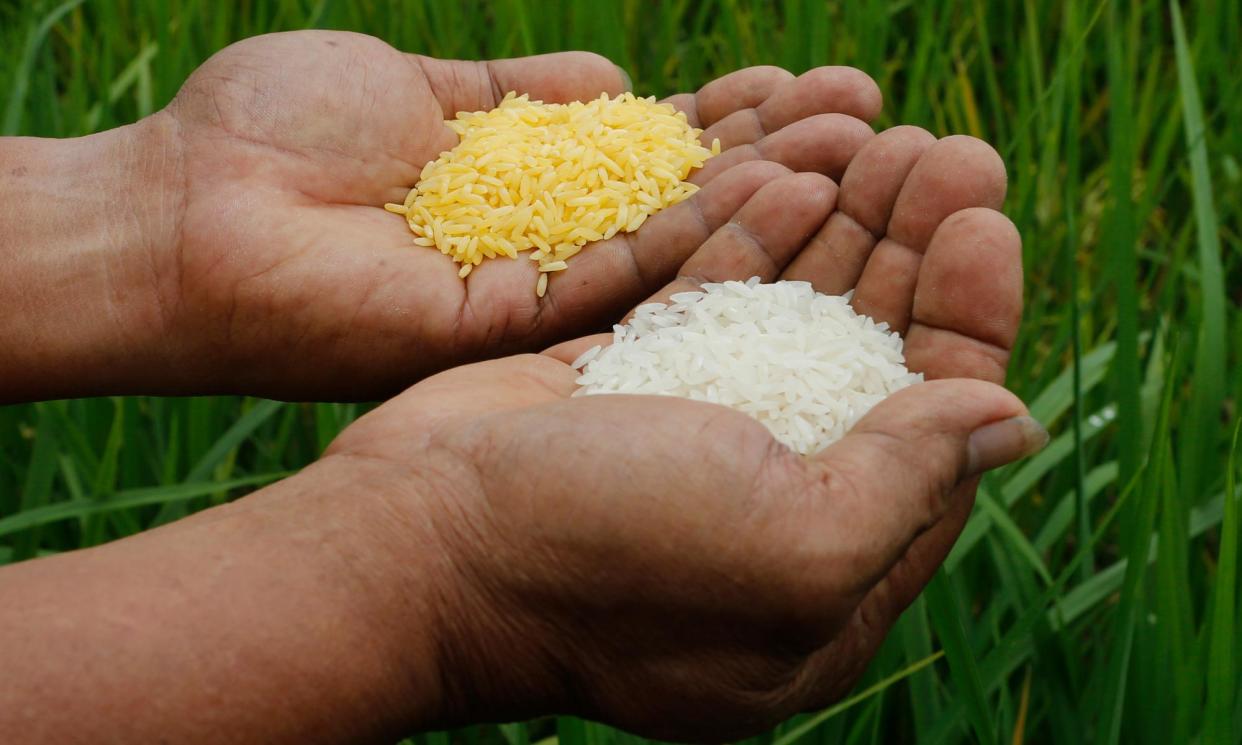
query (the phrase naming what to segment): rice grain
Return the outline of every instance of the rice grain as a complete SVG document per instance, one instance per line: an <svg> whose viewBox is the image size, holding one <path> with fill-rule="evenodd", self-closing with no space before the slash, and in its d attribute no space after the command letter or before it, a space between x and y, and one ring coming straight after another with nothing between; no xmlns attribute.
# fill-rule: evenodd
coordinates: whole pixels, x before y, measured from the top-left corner
<svg viewBox="0 0 1242 745"><path fill-rule="evenodd" d="M588 102L546 104L509 92L497 108L486 112L461 112L448 124L461 138L460 143L427 164L403 204L386 204L385 209L405 217L416 245L436 248L462 266L459 275L466 278L471 267L498 256L513 258L524 252L540 266L538 286L546 290L546 273L562 271L585 244L637 230L650 215L690 197L699 187L686 181L692 171L721 150L716 140L709 149L698 142L702 130L690 126L684 113L667 104L625 93L610 99L607 94Z"/></svg>
<svg viewBox="0 0 1242 745"><path fill-rule="evenodd" d="M639 306L628 324L615 326L612 345L591 348L572 363L579 371L577 395L620 393L676 396L725 405L748 414L764 424L776 438L800 454L811 455L841 438L867 411L890 394L924 379L905 368L901 336L853 309L850 296L829 296L815 292L809 283L784 281L761 285L757 277L747 281L704 284L701 291L673 294L671 304L653 303Z"/></svg>

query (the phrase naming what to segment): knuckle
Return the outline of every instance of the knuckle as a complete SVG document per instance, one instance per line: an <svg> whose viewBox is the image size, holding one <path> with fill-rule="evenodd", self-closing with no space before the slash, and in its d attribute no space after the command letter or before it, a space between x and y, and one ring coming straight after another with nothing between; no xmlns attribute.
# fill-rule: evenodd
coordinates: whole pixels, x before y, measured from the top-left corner
<svg viewBox="0 0 1242 745"><path fill-rule="evenodd" d="M851 473L846 461L839 459L818 459L807 463L807 480L806 491L809 498L819 505L834 505L843 503L855 503L861 500L862 495L856 479Z"/></svg>
<svg viewBox="0 0 1242 745"><path fill-rule="evenodd" d="M725 175L732 179L761 185L793 173L792 169L780 163L766 160L748 160L733 166L727 170Z"/></svg>

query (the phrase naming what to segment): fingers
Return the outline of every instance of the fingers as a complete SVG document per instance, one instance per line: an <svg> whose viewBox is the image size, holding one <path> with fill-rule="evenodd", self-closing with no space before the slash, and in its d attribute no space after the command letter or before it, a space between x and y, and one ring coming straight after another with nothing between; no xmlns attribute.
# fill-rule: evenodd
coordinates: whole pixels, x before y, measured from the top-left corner
<svg viewBox="0 0 1242 745"><path fill-rule="evenodd" d="M815 173L790 173L786 171L758 187L739 209L705 239L700 239L700 247L677 271L678 277L642 302L667 302L670 296L678 292L698 290L703 282L715 282L759 276L765 281L772 281L834 209L837 190L836 184L826 177ZM557 345L543 353L568 364L592 346L610 344L612 334L597 334ZM712 182L704 190L716 188L731 174ZM738 168L768 168L761 161Z"/></svg>
<svg viewBox="0 0 1242 745"><path fill-rule="evenodd" d="M807 711L820 710L834 703L851 688L880 647L897 619L922 591L940 567L963 528L972 510L977 479L969 479L956 487L949 501L950 505L941 519L912 542L908 550L896 561L891 569L864 597L854 610L851 619L831 643L815 652L806 662L801 677L806 682L803 709Z"/></svg>
<svg viewBox="0 0 1242 745"><path fill-rule="evenodd" d="M746 279L758 275L764 283L774 281L783 269L832 211L836 202L837 187L829 178L815 173L795 173L782 176L761 187L731 219L712 234L678 271L676 278L646 299L644 303L667 302L674 293L699 290L702 283Z"/></svg>
<svg viewBox="0 0 1242 745"><path fill-rule="evenodd" d="M844 438L808 461L817 518L811 521L827 555L839 557L838 586L831 591L860 599L905 555L915 539L952 512L958 502L972 495L957 488L960 483L984 470L1032 453L1046 443L1046 436L1026 415L1026 407L1011 393L998 386L974 380L953 379L920 384L898 392L874 408Z"/></svg>
<svg viewBox="0 0 1242 745"><path fill-rule="evenodd" d="M914 540L889 571L866 596L860 605L860 609L865 617L877 620L886 628L892 625L929 582L944 561L965 525L973 509L978 477L968 479L956 487L949 499L949 506L942 518Z"/></svg>
<svg viewBox="0 0 1242 745"><path fill-rule="evenodd" d="M773 131L790 123L823 111L831 111L850 115L868 122L875 118L882 108L883 98L878 85L865 73L855 68L840 66L827 66L813 69L779 87L757 110L766 131Z"/></svg>
<svg viewBox="0 0 1242 745"><path fill-rule="evenodd" d="M783 85L796 78L791 72L775 66L755 66L729 73L704 85L694 96L696 127L708 128L736 111L758 107Z"/></svg>
<svg viewBox="0 0 1242 745"><path fill-rule="evenodd" d="M803 707L821 707L837 699L860 675L899 614L919 592L943 560L971 510L977 474L1037 451L1047 443L1047 433L1027 414L1025 406L1004 388L979 381L946 379L905 388L876 407L842 440L805 462L810 481L801 489L806 496L789 532L775 538L794 562L786 572L805 579L793 594L808 613L811 642L819 646L800 670L794 690ZM774 493L790 489L776 470L760 487Z"/></svg>
<svg viewBox="0 0 1242 745"><path fill-rule="evenodd" d="M588 246L573 261L572 269L549 280L543 317L582 327L586 317L604 323L620 316L637 300L646 296L674 276L683 262L726 222L765 184L789 173L788 169L774 163L758 161L739 165L713 180L689 199L653 215L635 233L622 235ZM511 282L513 278L507 276L497 281Z"/></svg>
<svg viewBox="0 0 1242 745"><path fill-rule="evenodd" d="M741 281L757 275L765 282L773 281L812 234L821 226L836 204L837 187L829 178L816 173L793 173L779 178L761 187L734 216L731 220L715 232L682 266L679 279L667 289L676 292L706 282L719 282L734 279Z"/></svg>
<svg viewBox="0 0 1242 745"><path fill-rule="evenodd" d="M947 215L962 209L977 206L999 209L1004 199L1007 184L1004 164L994 149L982 140L960 135L947 137L937 142L923 154L899 193L888 224L887 235L895 241L916 249L926 246L932 234Z"/></svg>
<svg viewBox="0 0 1242 745"><path fill-rule="evenodd" d="M954 213L941 224L932 238L920 268L905 349L907 365L931 378L972 377L997 383L1003 382L1009 357L1021 319L1023 278L1020 234L1002 213L982 208L971 208Z"/></svg>
<svg viewBox="0 0 1242 745"><path fill-rule="evenodd" d="M818 67L813 70L776 86L758 107L739 108L706 127L698 139L707 144L719 138L722 151L756 142L791 124L818 114L838 113L868 122L878 113L883 99L875 82L864 73L851 67ZM723 99L718 90L708 92ZM725 107L719 106L718 111L723 114Z"/></svg>
<svg viewBox="0 0 1242 745"><path fill-rule="evenodd" d="M533 99L556 103L596 98L602 93L617 95L628 88L624 72L605 57L590 52L562 52L527 57L485 61L443 60L421 55L407 55L419 65L442 109L444 118L451 119L459 112L494 109L507 92L526 93Z"/></svg>
<svg viewBox="0 0 1242 745"><path fill-rule="evenodd" d="M855 304L859 311L889 324L903 335L910 323L916 285L924 252L936 228L950 215L960 210L975 207L999 208L1004 200L1006 180L1003 162L992 148L980 140L963 136L955 136L940 140L926 150L911 170L897 197L884 237L870 254L858 282Z"/></svg>
<svg viewBox="0 0 1242 745"><path fill-rule="evenodd" d="M875 135L867 124L851 116L831 113L816 115L791 124L757 142L734 147L708 160L703 167L691 174L690 181L700 185L706 183L720 173L740 163L752 160L767 160L779 163L796 172L811 172L824 174L839 181L853 160Z"/></svg>
<svg viewBox="0 0 1242 745"><path fill-rule="evenodd" d="M700 140L708 144L714 139L720 139L722 150L757 141L795 122L821 113L840 113L868 122L878 114L883 100L878 87L870 77L858 70L847 67L820 67L807 72L774 88L769 96L757 106L739 109L707 127Z"/></svg>
<svg viewBox="0 0 1242 745"><path fill-rule="evenodd" d="M787 270L784 279L808 281L818 290L827 294L842 294L854 288L879 237L885 234L891 212L903 185L917 161L936 140L934 136L922 129L912 126L898 126L882 132L863 143L855 156L847 162L847 169L840 181L841 189L837 210Z"/></svg>

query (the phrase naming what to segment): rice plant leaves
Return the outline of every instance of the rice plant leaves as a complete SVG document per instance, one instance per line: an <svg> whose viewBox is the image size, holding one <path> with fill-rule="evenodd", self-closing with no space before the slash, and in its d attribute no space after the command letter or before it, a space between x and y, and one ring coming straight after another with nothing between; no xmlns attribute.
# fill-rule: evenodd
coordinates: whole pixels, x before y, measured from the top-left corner
<svg viewBox="0 0 1242 745"><path fill-rule="evenodd" d="M957 598L945 572L941 569L931 581L924 592L933 626L945 652L958 696L964 701L967 717L980 744L987 745L994 743L996 730L973 651L967 639Z"/></svg>
<svg viewBox="0 0 1242 745"><path fill-rule="evenodd" d="M1055 625L1068 625L1115 593L1121 585L1129 562L1124 558L1098 572L1089 579L1063 593L1057 601L1057 606L1050 614L1050 621ZM1223 521L1224 495L1220 494L1202 506L1191 511L1187 538L1194 539ZM1148 561L1153 561L1157 555L1159 542L1153 535L1149 544Z"/></svg>
<svg viewBox="0 0 1242 745"><path fill-rule="evenodd" d="M1140 612L1151 547L1151 536L1155 520L1164 469L1172 468L1172 455L1167 428L1174 386L1170 384L1166 388L1154 432L1159 433L1153 442L1148 468L1151 472L1143 475L1139 491L1139 503L1122 530L1122 544L1128 561L1120 596L1112 624L1107 666L1100 669L1102 680L1099 688L1102 717L1099 725L1100 741L1109 745L1116 745L1120 737L1133 642Z"/></svg>
<svg viewBox="0 0 1242 745"><path fill-rule="evenodd" d="M125 67L108 88L107 98L108 104L114 104L137 82L142 71L149 68L159 49L158 44L149 41L141 50L137 56ZM94 132L98 127L104 111L102 102L97 102L86 115L82 132Z"/></svg>
<svg viewBox="0 0 1242 745"><path fill-rule="evenodd" d="M929 666L944 656L944 651L938 651L933 654L915 662L893 673L865 689L810 717L772 741L771 745L792 745L824 722L882 692L893 685Z"/></svg>
<svg viewBox="0 0 1242 745"><path fill-rule="evenodd" d="M1062 415L1071 407L1074 399L1074 391L1073 368L1066 368L1032 400L1029 407L1030 414L1047 427L1053 426ZM1082 379L1081 386L1084 394L1097 386L1104 378L1116 352L1116 342L1106 342L1083 356L1080 365Z"/></svg>
<svg viewBox="0 0 1242 745"><path fill-rule="evenodd" d="M1155 559L1153 604L1156 622L1147 624L1147 630L1151 637L1145 644L1147 651L1144 660L1149 667L1158 665L1168 679L1153 687L1153 676L1146 676L1145 694L1156 695L1171 703L1171 716L1164 717L1164 723L1172 734L1167 736L1172 742L1188 742L1191 738L1191 719L1202 698L1201 675L1196 673L1196 650L1193 611L1195 606L1189 565L1187 533L1188 508L1177 488L1175 469L1165 467L1159 487L1159 517L1157 523L1158 548Z"/></svg>
<svg viewBox="0 0 1242 745"><path fill-rule="evenodd" d="M76 7L82 4L83 0L67 0L53 10L36 26L30 29L19 65L13 79L2 127L0 127L0 135L16 135L21 125L22 115L30 80L36 59L45 40L53 26Z"/></svg>
<svg viewBox="0 0 1242 745"><path fill-rule="evenodd" d="M1035 484L1062 461L1073 453L1075 445L1075 435L1073 431L1056 436L1044 450L1027 461L1001 486L999 505L1005 508L1010 507L1031 490ZM979 505L943 564L951 573L990 530L995 525L990 515ZM1100 433L1114 418L1116 409L1115 405L1109 405L1087 419L1082 428L1082 439L1089 439Z"/></svg>
<svg viewBox="0 0 1242 745"><path fill-rule="evenodd" d="M1042 526L1032 541L1035 550L1041 554L1051 549L1054 543L1063 537L1068 530L1078 508L1077 501L1080 496L1076 489L1063 495L1051 513L1045 518ZM1106 487L1114 483L1117 479L1118 469L1116 461L1110 461L1097 466L1088 473L1082 485L1081 499L1085 507L1089 507L1094 498Z"/></svg>
<svg viewBox="0 0 1242 745"><path fill-rule="evenodd" d="M924 599L920 595L904 612L894 630L895 637L899 639L907 660L915 661L923 659L932 653L932 636ZM927 669L911 675L908 684L910 705L914 712L915 725L921 730L930 726L939 716L941 709L941 698L934 669Z"/></svg>
<svg viewBox="0 0 1242 745"><path fill-rule="evenodd" d="M124 427L124 407L120 398L113 398L114 414L112 422L103 452L92 480L92 490L97 495L106 495L114 489L116 481L120 451L123 443Z"/></svg>
<svg viewBox="0 0 1242 745"><path fill-rule="evenodd" d="M238 447L260 426L286 404L278 401L261 400L234 423L210 448L191 469L184 479L189 482L206 480L218 464L223 461L231 451Z"/></svg>
<svg viewBox="0 0 1242 745"><path fill-rule="evenodd" d="M1007 507L1012 506L1022 495L1027 494L1034 485L1051 470L1074 452L1075 439L1072 433L1063 433L1054 438L1045 449L1024 463L1001 488L1001 503ZM1088 417L1082 427L1082 440L1086 441L1098 434L1118 416L1118 406L1108 405Z"/></svg>
<svg viewBox="0 0 1242 745"><path fill-rule="evenodd" d="M988 515L1009 544L1048 586L1052 583L1052 577L1039 554L1022 531L987 489L980 489L977 502L984 514Z"/></svg>
<svg viewBox="0 0 1242 745"><path fill-rule="evenodd" d="M175 503L217 492L247 487L272 482L291 474L286 472L254 475L222 482L192 483L119 491L105 501L87 500L75 500L60 502L19 513L0 520L0 536L65 519L77 518L150 505Z"/></svg>
<svg viewBox="0 0 1242 745"><path fill-rule="evenodd" d="M1241 419L1234 430L1229 460L1227 465L1224 513L1214 589L1213 607L1207 664L1207 700L1204 721L1203 742L1207 745L1225 745L1232 741L1234 727L1233 718L1233 704L1238 675L1234 636L1237 632L1235 615L1238 568L1238 551L1239 531L1242 521L1239 516L1238 495L1235 478L1238 466L1238 447L1242 424Z"/></svg>
<svg viewBox="0 0 1242 745"><path fill-rule="evenodd" d="M1124 23L1119 0L1113 0L1109 2L1106 47L1108 88L1111 102L1108 112L1109 154L1109 188L1112 204L1107 224L1107 243L1110 252L1109 265L1116 297L1117 350L1113 366L1113 380L1118 406L1118 458L1123 479L1130 479L1137 471L1141 457L1141 417L1140 392L1138 274L1136 237L1137 233L1132 184L1135 162L1135 141L1133 107L1134 74L1122 46Z"/></svg>
<svg viewBox="0 0 1242 745"><path fill-rule="evenodd" d="M529 729L525 724L517 723L501 724L497 727L508 745L529 745Z"/></svg>
<svg viewBox="0 0 1242 745"><path fill-rule="evenodd" d="M35 435L34 444L22 491L19 515L31 510L41 508L49 501L57 466L58 440L56 436L56 427L46 406L34 409L39 412ZM28 558L34 555L38 542L37 531L18 538L14 546L14 554L17 559Z"/></svg>
<svg viewBox="0 0 1242 745"><path fill-rule="evenodd" d="M1183 451L1182 475L1186 494L1197 495L1204 475L1215 471L1211 463L1213 451L1204 440L1219 431L1221 405L1224 398L1226 345L1225 297L1219 228L1213 201L1211 177L1208 162L1204 117L1180 10L1177 3L1171 0L1169 4L1172 15L1177 72L1191 173L1191 190L1198 254L1198 282L1200 287L1202 320L1199 326L1192 386L1193 411L1184 430L1187 444Z"/></svg>
<svg viewBox="0 0 1242 745"><path fill-rule="evenodd" d="M992 691L1029 658L1033 650L1030 637L1036 626L1045 620L1040 618L1061 594L1067 581L1091 552L1125 507L1129 507L1129 501L1138 483L1138 479L1132 479L1100 521L1089 543L1078 547L1074 557L1064 566L1051 587L1047 588L1036 601L1028 605L1017 619L993 645L992 650L978 667L985 691ZM921 734L920 742L936 745L946 742L956 730L961 719L966 716L970 704L962 697L957 697L930 731Z"/></svg>

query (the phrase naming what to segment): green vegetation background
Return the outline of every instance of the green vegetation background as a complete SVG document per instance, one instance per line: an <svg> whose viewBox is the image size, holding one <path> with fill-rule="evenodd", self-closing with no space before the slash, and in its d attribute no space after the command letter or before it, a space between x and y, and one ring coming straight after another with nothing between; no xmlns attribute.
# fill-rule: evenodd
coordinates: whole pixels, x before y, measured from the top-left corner
<svg viewBox="0 0 1242 745"><path fill-rule="evenodd" d="M1226 0L1171 5L1144 0L758 2L754 0L413 2L76 0L60 4L0 2L0 133L66 137L124 124L163 106L196 64L237 38L277 30L324 26L373 33L404 49L445 56L490 57L565 49L598 50L629 69L640 94L686 91L740 66L770 62L798 71L826 63L856 65L876 77L887 97L880 127L913 122L941 135L966 132L996 144L1012 180L1006 208L1024 235L1028 309L1009 380L1055 436L1045 453L985 479L975 514L943 571L895 630L853 697L830 711L794 718L755 743L985 742L1238 743L1242 740L1242 690L1238 677L1238 509L1229 448L1242 392L1242 251L1238 221L1242 206L1242 3ZM0 407L0 564L104 542L224 501L307 463L363 409L353 405L306 405L217 396L193 399L115 398ZM551 720L414 737L413 743L524 743L556 738L569 745L637 742L636 738L588 722Z"/></svg>

